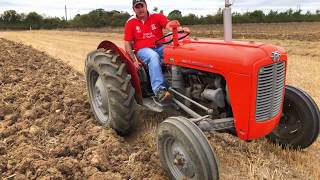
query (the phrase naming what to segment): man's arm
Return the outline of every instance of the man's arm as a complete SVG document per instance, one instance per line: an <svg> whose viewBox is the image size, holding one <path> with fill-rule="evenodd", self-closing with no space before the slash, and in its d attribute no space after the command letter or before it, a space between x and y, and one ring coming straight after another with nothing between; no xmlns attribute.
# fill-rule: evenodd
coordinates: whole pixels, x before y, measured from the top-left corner
<svg viewBox="0 0 320 180"><path fill-rule="evenodd" d="M140 67L140 63L139 62L136 58L136 57L133 52L133 50L132 41L126 41L124 42L125 46L125 49L131 59L137 68L138 68Z"/></svg>
<svg viewBox="0 0 320 180"><path fill-rule="evenodd" d="M133 51L132 42L130 41L125 41L125 49L128 54L133 62L136 61L135 55L134 55Z"/></svg>

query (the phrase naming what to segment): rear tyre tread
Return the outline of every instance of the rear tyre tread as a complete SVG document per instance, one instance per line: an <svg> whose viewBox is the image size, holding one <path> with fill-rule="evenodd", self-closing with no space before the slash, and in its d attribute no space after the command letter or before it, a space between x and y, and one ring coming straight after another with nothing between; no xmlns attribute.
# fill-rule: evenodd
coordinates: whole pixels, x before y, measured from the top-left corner
<svg viewBox="0 0 320 180"><path fill-rule="evenodd" d="M98 117L94 109L90 100L91 106L94 112L95 118L104 126L110 126L116 130L120 135L125 135L131 132L134 127L136 123L136 117L135 108L136 104L134 96L135 95L135 91L131 84L131 75L127 73L126 68L126 64L121 60L119 55L115 54L110 50L99 49L88 54L85 68L87 83L88 91L92 91L89 86L90 74L92 71L96 71L102 77L102 81L107 92L109 99L108 103L109 105L109 122L102 122ZM91 100L91 95L91 93L88 93ZM100 58L101 55L104 58Z"/></svg>
<svg viewBox="0 0 320 180"><path fill-rule="evenodd" d="M121 87L121 90L124 91L128 89L128 86L131 82L131 75L129 75L127 76L125 81Z"/></svg>
<svg viewBox="0 0 320 180"><path fill-rule="evenodd" d="M124 70L125 70L126 65L123 63L122 63L119 68L117 72L118 77L119 76L122 75Z"/></svg>
<svg viewBox="0 0 320 180"><path fill-rule="evenodd" d="M122 84L126 81L120 76L114 75L108 72L106 72L102 74L103 77L108 78L112 78L118 81L120 81L118 82Z"/></svg>

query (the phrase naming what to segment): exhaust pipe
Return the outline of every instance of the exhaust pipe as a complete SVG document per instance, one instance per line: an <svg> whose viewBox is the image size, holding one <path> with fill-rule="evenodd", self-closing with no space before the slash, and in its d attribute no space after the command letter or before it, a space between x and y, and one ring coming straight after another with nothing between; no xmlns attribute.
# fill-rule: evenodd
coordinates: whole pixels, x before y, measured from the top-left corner
<svg viewBox="0 0 320 180"><path fill-rule="evenodd" d="M224 40L227 41L232 41L232 18L231 5L229 0L225 0L225 7L223 12L224 14Z"/></svg>

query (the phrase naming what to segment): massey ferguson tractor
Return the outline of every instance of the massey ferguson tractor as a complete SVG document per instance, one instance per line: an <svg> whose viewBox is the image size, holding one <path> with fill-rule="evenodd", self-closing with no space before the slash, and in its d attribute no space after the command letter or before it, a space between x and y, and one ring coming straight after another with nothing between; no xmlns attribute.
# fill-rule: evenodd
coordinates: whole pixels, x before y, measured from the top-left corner
<svg viewBox="0 0 320 180"><path fill-rule="evenodd" d="M137 122L136 106L140 105L148 108L153 111L160 112L175 108L185 113L185 117L169 117L158 126L157 135L157 142L161 163L171 179L189 179L206 180L219 179L217 157L203 132L218 133L222 132L232 134L246 141L266 137L270 142L294 149L301 149L306 148L316 141L319 134L319 110L314 100L305 92L297 88L286 85L286 76L288 60L287 55L283 48L272 45L250 41L246 42L232 41L231 4L226 0L224 15L224 40L212 40L187 38L188 34L178 31L179 22L172 23L172 32L164 36L159 42L166 44L162 68L167 82L170 86L169 90L173 95L172 103L166 104L161 104L155 101L150 85L147 66L137 69L125 51L110 41L102 41L96 50L88 54L86 61L85 70L89 100L96 120L104 126L112 127L121 135L126 135L133 130Z"/></svg>

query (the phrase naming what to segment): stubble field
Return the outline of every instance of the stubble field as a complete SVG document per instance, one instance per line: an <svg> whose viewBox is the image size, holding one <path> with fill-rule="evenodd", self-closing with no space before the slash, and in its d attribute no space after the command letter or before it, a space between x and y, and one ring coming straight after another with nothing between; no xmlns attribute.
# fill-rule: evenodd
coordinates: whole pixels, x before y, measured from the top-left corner
<svg viewBox="0 0 320 180"><path fill-rule="evenodd" d="M95 121L88 104L83 71L86 54L96 48L99 42L105 39L112 41L123 47L121 29L90 29L95 32L57 31L44 31L0 32L0 70L0 178L33 179L39 178L78 179L167 179L161 167L156 147L155 134L156 126L166 117L176 112L158 114L141 110L139 129L131 136L126 138L119 137L112 129L100 127ZM261 139L248 143L226 134L207 134L208 139L216 151L220 162L221 179L320 179L319 161L320 157L320 140L306 150L300 151L283 150L276 146L267 143L265 139ZM274 44L284 47L289 54L288 79L287 83L303 89L309 93L320 106L320 93L319 89L320 79L320 23L290 23L288 24L260 24L235 26L235 37L242 40L255 40ZM217 38L222 32L220 26L192 26L193 37L198 36Z"/></svg>

